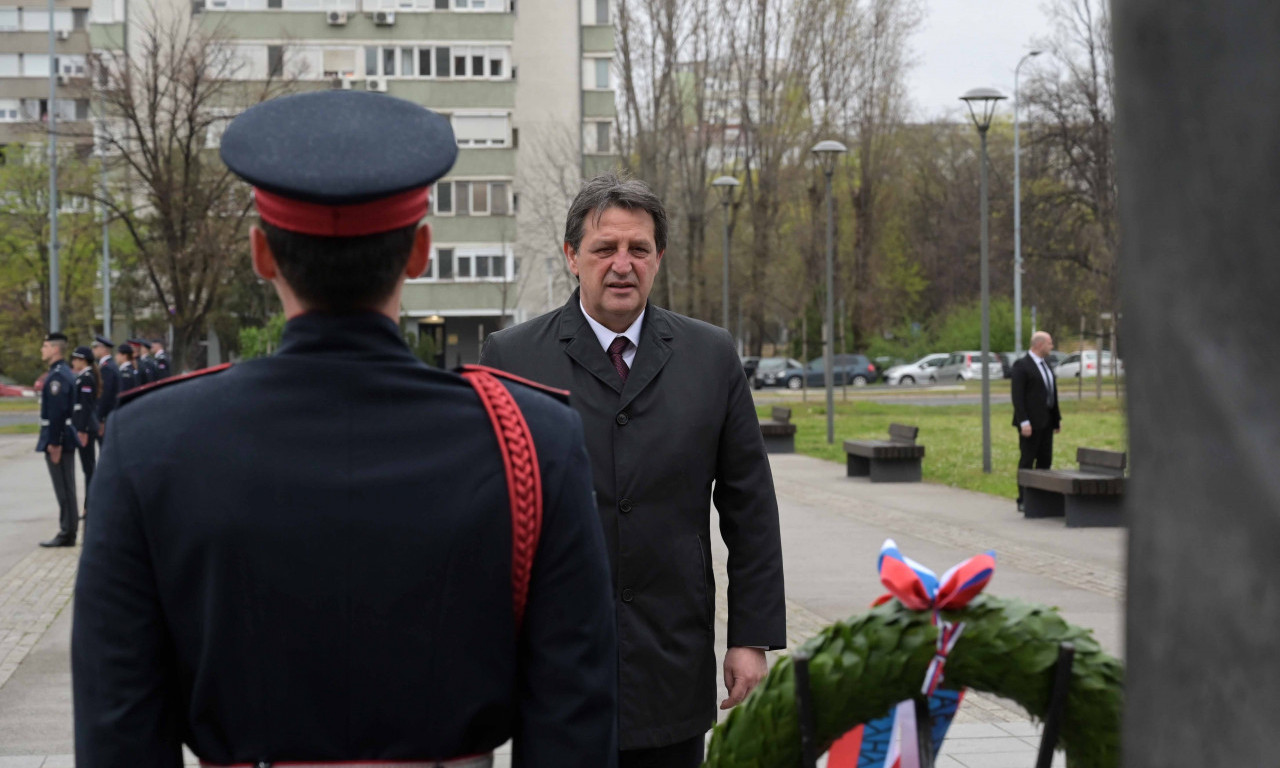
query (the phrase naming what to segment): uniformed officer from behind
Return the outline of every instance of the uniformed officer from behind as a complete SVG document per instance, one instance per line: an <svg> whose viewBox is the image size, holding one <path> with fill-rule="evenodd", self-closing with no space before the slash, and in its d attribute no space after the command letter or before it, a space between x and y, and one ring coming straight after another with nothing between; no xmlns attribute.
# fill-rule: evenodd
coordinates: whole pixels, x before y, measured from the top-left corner
<svg viewBox="0 0 1280 768"><path fill-rule="evenodd" d="M171 363L169 355L165 348L165 340L160 338L151 340L152 346L152 357L157 373L157 380L165 379L172 376Z"/></svg>
<svg viewBox="0 0 1280 768"><path fill-rule="evenodd" d="M41 393L40 431L36 451L45 453L46 461L59 508L60 531L54 538L40 543L44 547L68 547L75 546L79 524L74 468L76 441L72 420L74 400L74 377L65 359L68 338L60 332L50 332L41 346L42 361L50 365Z"/></svg>
<svg viewBox="0 0 1280 768"><path fill-rule="evenodd" d="M109 339L99 335L95 339L91 349L97 362L100 384L100 388L97 406L98 432L96 436L99 442L104 437L107 418L115 407L120 390L120 371L112 353L113 345Z"/></svg>
<svg viewBox="0 0 1280 768"><path fill-rule="evenodd" d="M151 354L151 343L145 339L139 338L135 338L127 340L135 352L135 358L134 362L137 373L137 377L140 385L146 385L158 380L158 372Z"/></svg>
<svg viewBox="0 0 1280 768"><path fill-rule="evenodd" d="M183 741L207 765L372 763L420 766L486 766L495 747L512 740L514 765L526 768L608 768L616 756L615 628L607 560L594 506L580 419L569 406L532 386L490 376L491 390L419 362L404 342L397 321L402 283L423 273L429 263L428 186L450 169L458 151L448 120L408 102L367 92L329 91L284 97L248 109L227 127L220 150L227 165L253 185L261 223L250 232L254 270L277 289L288 321L275 356L169 379L125 397L112 416L95 484L76 590L72 646L77 766L181 766ZM535 460L505 433L500 441L493 419L531 433ZM487 411L477 390L518 405ZM540 535L522 511L542 500Z"/></svg>
<svg viewBox="0 0 1280 768"><path fill-rule="evenodd" d="M97 403L100 381L90 348L82 346L76 348L72 354L70 365L75 375L72 422L76 435L76 451L79 456L85 480L85 495L87 504L88 492L96 464L96 440L98 433Z"/></svg>
<svg viewBox="0 0 1280 768"><path fill-rule="evenodd" d="M131 345L126 342L120 342L115 349L116 360L118 365L119 383L119 391L120 395L141 385L134 361L134 351Z"/></svg>

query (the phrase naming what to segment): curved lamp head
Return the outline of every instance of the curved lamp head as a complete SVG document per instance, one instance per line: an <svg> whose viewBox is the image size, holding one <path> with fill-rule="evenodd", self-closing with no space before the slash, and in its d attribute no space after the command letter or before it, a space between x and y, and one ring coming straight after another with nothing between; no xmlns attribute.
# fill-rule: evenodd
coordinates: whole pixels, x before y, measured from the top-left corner
<svg viewBox="0 0 1280 768"><path fill-rule="evenodd" d="M846 146L840 142L833 140L824 140L812 147L811 152L817 160L824 173L829 176L833 173L838 156L848 151Z"/></svg>
<svg viewBox="0 0 1280 768"><path fill-rule="evenodd" d="M729 204L733 196L735 189L740 186L740 182L736 178L728 176L720 176L712 181L711 185L719 191L721 195L722 201L725 205Z"/></svg>
<svg viewBox="0 0 1280 768"><path fill-rule="evenodd" d="M966 101L973 121L979 131L985 133L991 124L997 102L1007 98L998 90L991 88L976 88L965 93L960 99Z"/></svg>

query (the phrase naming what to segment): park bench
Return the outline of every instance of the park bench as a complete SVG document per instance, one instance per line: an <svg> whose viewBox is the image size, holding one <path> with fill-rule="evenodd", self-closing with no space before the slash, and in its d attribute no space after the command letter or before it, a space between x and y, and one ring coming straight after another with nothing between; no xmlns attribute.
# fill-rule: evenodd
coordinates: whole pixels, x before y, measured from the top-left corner
<svg viewBox="0 0 1280 768"><path fill-rule="evenodd" d="M1122 524L1123 497L1127 460L1126 453L1086 448L1079 448L1077 454L1078 470L1056 470L1020 469L1017 482L1023 487L1024 513L1026 518L1065 517L1066 527L1088 527L1117 526Z"/></svg>
<svg viewBox="0 0 1280 768"><path fill-rule="evenodd" d="M924 446L915 444L919 427L895 424L889 426L889 440L848 440L844 442L844 450L847 455L847 477L869 477L871 482L917 482L921 480L921 468L925 450Z"/></svg>
<svg viewBox="0 0 1280 768"><path fill-rule="evenodd" d="M791 422L791 408L774 406L772 410L772 419L760 421L761 431L767 453L795 453L795 435L798 427Z"/></svg>

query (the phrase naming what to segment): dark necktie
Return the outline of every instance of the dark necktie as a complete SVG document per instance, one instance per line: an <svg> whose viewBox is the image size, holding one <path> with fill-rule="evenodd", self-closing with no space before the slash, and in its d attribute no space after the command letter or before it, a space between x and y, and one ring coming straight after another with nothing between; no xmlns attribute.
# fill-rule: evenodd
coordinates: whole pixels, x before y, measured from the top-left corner
<svg viewBox="0 0 1280 768"><path fill-rule="evenodd" d="M1053 378L1052 374L1044 361L1040 361L1040 366L1044 374L1044 378L1047 391L1047 396L1046 401L1048 406L1053 407L1055 400L1055 396Z"/></svg>
<svg viewBox="0 0 1280 768"><path fill-rule="evenodd" d="M627 348L630 342L625 336L617 336L609 346L607 351L615 369L625 384L628 377L629 369L623 357L623 353Z"/></svg>

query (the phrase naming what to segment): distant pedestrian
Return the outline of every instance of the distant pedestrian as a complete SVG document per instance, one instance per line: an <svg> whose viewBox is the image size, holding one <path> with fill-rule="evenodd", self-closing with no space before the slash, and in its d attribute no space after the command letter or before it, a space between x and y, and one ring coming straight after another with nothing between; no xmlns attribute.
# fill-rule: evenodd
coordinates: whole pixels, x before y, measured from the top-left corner
<svg viewBox="0 0 1280 768"><path fill-rule="evenodd" d="M45 453L47 465L59 508L60 531L57 536L40 544L44 547L69 547L75 545L79 523L79 511L77 505L74 466L77 441L72 422L75 378L66 361L67 337L59 332L50 332L41 346L41 359L50 366L42 388L41 401L40 431L36 451Z"/></svg>
<svg viewBox="0 0 1280 768"><path fill-rule="evenodd" d="M96 441L99 429L97 407L100 379L91 351L88 347L81 346L76 348L72 355L70 364L75 376L72 423L76 433L76 446L85 480L85 504L87 508L89 489L96 463Z"/></svg>
<svg viewBox="0 0 1280 768"><path fill-rule="evenodd" d="M121 395L141 385L134 361L134 350L128 342L121 342L116 347L116 358L119 374L119 394Z"/></svg>
<svg viewBox="0 0 1280 768"><path fill-rule="evenodd" d="M1047 332L1037 332L1032 336L1030 353L1014 363L1012 371L1011 392L1014 411L1013 426L1019 430L1020 459L1018 469L1049 469L1052 463L1053 435L1060 431L1061 419L1055 377L1048 362L1048 354L1054 349L1052 337ZM1017 506L1019 511L1024 510L1023 489L1019 484Z"/></svg>
<svg viewBox="0 0 1280 768"><path fill-rule="evenodd" d="M165 348L165 341L159 338L152 340L152 357L157 373L157 380L162 380L172 375L171 364L170 357Z"/></svg>
<svg viewBox="0 0 1280 768"><path fill-rule="evenodd" d="M120 390L120 372L112 351L114 346L111 341L103 336L96 336L92 348L98 366L100 386L97 408L98 426L97 437L100 442L104 436L107 419L115 407Z"/></svg>
<svg viewBox="0 0 1280 768"><path fill-rule="evenodd" d="M135 365L139 385L145 385L150 384L158 380L158 372L151 354L151 342L142 338L128 339L135 352Z"/></svg>

